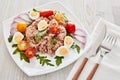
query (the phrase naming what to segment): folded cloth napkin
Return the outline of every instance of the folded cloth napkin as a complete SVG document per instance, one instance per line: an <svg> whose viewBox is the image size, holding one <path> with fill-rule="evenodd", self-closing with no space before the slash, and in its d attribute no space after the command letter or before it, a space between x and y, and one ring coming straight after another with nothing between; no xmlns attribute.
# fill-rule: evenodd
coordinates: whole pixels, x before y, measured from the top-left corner
<svg viewBox="0 0 120 80"><path fill-rule="evenodd" d="M99 67L98 68L92 80L120 80L120 52L119 54L120 50L120 27L109 22L103 19L99 19L101 20L96 24L99 24L95 27L99 29L94 30L92 34L95 35L93 34L98 34L95 32L97 32L96 30L100 29L99 27L103 26L100 24L102 24L106 25L107 29L106 33L107 32L108 34L108 32L110 33L117 38L117 42L113 49L112 49L110 53L105 55L102 60ZM83 70L78 80L86 80L86 79L90 72L93 68L96 61L94 57L92 58L90 58ZM85 48L85 50L83 56L82 56L78 59L70 73L67 78L67 80L72 80L73 77L75 73L80 65L82 61L85 56L85 54L88 54L92 52L95 53L94 51L96 50L91 51L87 50L87 49L89 49L90 48L87 48L86 50ZM91 44L89 45L89 42L88 43L87 43L89 46L90 47L96 47L91 45L93 44ZM91 39L93 40L92 38L96 37L97 35L94 36L93 35ZM98 41L92 41L95 42L100 42Z"/></svg>

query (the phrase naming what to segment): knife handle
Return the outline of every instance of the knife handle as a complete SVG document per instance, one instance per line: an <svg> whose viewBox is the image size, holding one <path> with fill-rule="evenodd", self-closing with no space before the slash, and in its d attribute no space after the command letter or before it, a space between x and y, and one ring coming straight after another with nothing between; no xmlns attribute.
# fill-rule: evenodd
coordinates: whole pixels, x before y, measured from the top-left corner
<svg viewBox="0 0 120 80"><path fill-rule="evenodd" d="M88 58L86 56L83 61L82 62L82 63L79 67L77 71L72 79L73 80L78 80L78 78L82 71L84 67L88 60Z"/></svg>
<svg viewBox="0 0 120 80"><path fill-rule="evenodd" d="M87 78L87 80L92 80L93 77L99 65L97 62L94 67Z"/></svg>

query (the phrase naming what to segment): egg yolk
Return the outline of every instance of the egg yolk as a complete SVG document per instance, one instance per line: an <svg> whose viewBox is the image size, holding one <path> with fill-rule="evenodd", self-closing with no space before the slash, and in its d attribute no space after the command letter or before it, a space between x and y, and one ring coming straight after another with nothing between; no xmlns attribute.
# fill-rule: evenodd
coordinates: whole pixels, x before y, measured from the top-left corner
<svg viewBox="0 0 120 80"><path fill-rule="evenodd" d="M60 51L61 56L62 55L66 55L68 52L69 51L65 48L61 48Z"/></svg>
<svg viewBox="0 0 120 80"><path fill-rule="evenodd" d="M31 15L33 17L37 15L37 12L32 12Z"/></svg>
<svg viewBox="0 0 120 80"><path fill-rule="evenodd" d="M72 42L72 38L71 40L68 36L65 41L67 45L68 44L71 44Z"/></svg>

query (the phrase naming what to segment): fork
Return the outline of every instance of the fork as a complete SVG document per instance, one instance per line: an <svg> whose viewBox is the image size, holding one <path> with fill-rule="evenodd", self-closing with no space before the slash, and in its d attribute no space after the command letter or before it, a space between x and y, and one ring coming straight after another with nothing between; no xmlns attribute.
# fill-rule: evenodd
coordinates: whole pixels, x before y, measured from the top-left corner
<svg viewBox="0 0 120 80"><path fill-rule="evenodd" d="M102 44L99 46L98 50L98 54L100 54L100 56L97 62L94 67L90 73L87 78L87 80L92 80L93 77L96 71L99 66L99 64L104 56L111 51L114 46L116 43L116 38L112 35L110 33L106 34L106 35L103 41L102 40Z"/></svg>

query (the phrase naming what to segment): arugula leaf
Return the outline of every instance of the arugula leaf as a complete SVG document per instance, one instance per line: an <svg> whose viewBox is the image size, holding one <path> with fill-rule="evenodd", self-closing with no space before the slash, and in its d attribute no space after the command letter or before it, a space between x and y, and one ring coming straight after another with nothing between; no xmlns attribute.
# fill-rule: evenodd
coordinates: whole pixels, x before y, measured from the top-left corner
<svg viewBox="0 0 120 80"><path fill-rule="evenodd" d="M37 42L46 34L47 30L45 30L41 32L40 31L37 35L36 33L35 40Z"/></svg>
<svg viewBox="0 0 120 80"><path fill-rule="evenodd" d="M17 48L16 48L13 53L14 54L16 54L21 51Z"/></svg>
<svg viewBox="0 0 120 80"><path fill-rule="evenodd" d="M56 61L56 65L58 66L62 63L62 59L64 59L64 57L62 56L57 56L55 57Z"/></svg>
<svg viewBox="0 0 120 80"><path fill-rule="evenodd" d="M34 13L35 12L39 12L37 9L33 8Z"/></svg>
<svg viewBox="0 0 120 80"><path fill-rule="evenodd" d="M76 49L78 53L80 53L80 49L79 45L78 45L74 43L71 47L72 49Z"/></svg>
<svg viewBox="0 0 120 80"><path fill-rule="evenodd" d="M43 67L45 64L50 66L54 66L54 64L49 63L52 61L48 59L47 60L47 56L42 56L36 55L36 58L40 60L40 63Z"/></svg>
<svg viewBox="0 0 120 80"><path fill-rule="evenodd" d="M13 44L12 47L17 47L17 44Z"/></svg>
<svg viewBox="0 0 120 80"><path fill-rule="evenodd" d="M28 63L30 63L30 60L25 56L25 52L21 51L20 54L20 59L23 60L23 58L25 62L26 61Z"/></svg>
<svg viewBox="0 0 120 80"><path fill-rule="evenodd" d="M67 33L66 37L67 36L73 37L72 36L71 34L67 32Z"/></svg>
<svg viewBox="0 0 120 80"><path fill-rule="evenodd" d="M20 55L20 60L23 60L29 63L30 63L29 59L25 56L25 52L21 51L20 51L17 47L13 53L14 54L15 54L19 53Z"/></svg>
<svg viewBox="0 0 120 80"><path fill-rule="evenodd" d="M8 39L9 43L12 42L13 36L14 35L9 35Z"/></svg>

